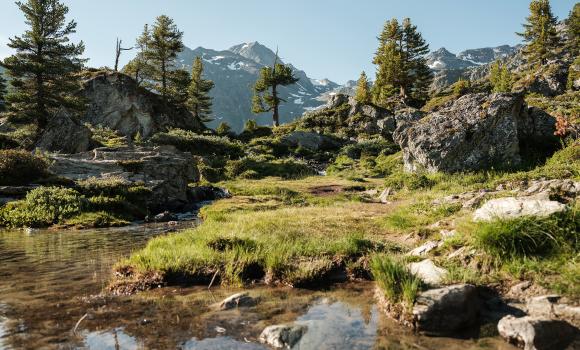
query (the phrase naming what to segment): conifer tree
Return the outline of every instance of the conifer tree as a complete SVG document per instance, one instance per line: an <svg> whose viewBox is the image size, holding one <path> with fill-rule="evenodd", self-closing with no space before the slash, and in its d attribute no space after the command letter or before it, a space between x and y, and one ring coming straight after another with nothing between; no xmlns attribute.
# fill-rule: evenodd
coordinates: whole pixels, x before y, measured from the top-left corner
<svg viewBox="0 0 580 350"><path fill-rule="evenodd" d="M170 75L175 66L175 60L179 52L182 52L184 46L182 40L183 32L179 31L172 19L167 16L163 15L158 17L150 31L147 27L142 35L138 40L138 44L142 45L144 50L142 56L143 60L151 70L144 75L146 79L155 82L154 88L162 95L165 100L170 99Z"/></svg>
<svg viewBox="0 0 580 350"><path fill-rule="evenodd" d="M220 136L226 136L230 135L231 131L231 128L229 124L225 122L221 122L216 129L216 133Z"/></svg>
<svg viewBox="0 0 580 350"><path fill-rule="evenodd" d="M573 8L566 22L568 35L568 40L567 45L571 52L574 57L580 55L580 3L576 3Z"/></svg>
<svg viewBox="0 0 580 350"><path fill-rule="evenodd" d="M359 79L357 83L357 87L355 95L355 100L360 103L363 104L367 104L371 102L371 97L368 78L367 77L365 72L363 71L361 74Z"/></svg>
<svg viewBox="0 0 580 350"><path fill-rule="evenodd" d="M259 77L254 88L255 94L253 100L252 111L256 114L273 111L273 126L279 126L279 107L281 102L285 102L281 97L280 99L278 88L281 86L286 86L294 84L299 81L299 78L295 77L292 71L291 67L278 62L278 55L277 53L272 67L265 67L261 69Z"/></svg>
<svg viewBox="0 0 580 350"><path fill-rule="evenodd" d="M192 82L192 78L186 70L180 69L168 71L167 92L167 96L168 100L175 104L184 105L188 101L189 97L189 92L188 90Z"/></svg>
<svg viewBox="0 0 580 350"><path fill-rule="evenodd" d="M209 94L212 89L213 89L214 85L213 81L204 79L203 76L203 63L201 57L196 57L193 64L190 84L188 88L188 94L187 107L191 110L195 117L204 122L208 122L211 121L212 107L212 99Z"/></svg>
<svg viewBox="0 0 580 350"><path fill-rule="evenodd" d="M2 73L0 73L0 113L5 111L7 108L6 104L7 84L6 79L4 78ZM1 60L0 63L1 65Z"/></svg>
<svg viewBox="0 0 580 350"><path fill-rule="evenodd" d="M552 13L549 0L533 0L530 4L530 15L527 17L523 33L516 33L527 43L523 50L524 56L529 63L538 64L545 64L550 58L554 57L555 51L558 47L559 41L556 28L557 23L557 19Z"/></svg>
<svg viewBox="0 0 580 350"><path fill-rule="evenodd" d="M407 17L401 25L395 18L385 23L383 31L379 37L379 46L373 62L378 66L376 80L373 90L373 98L376 104L384 105L389 99L397 94L406 102L415 105L421 105L427 100L429 90L432 80L432 73L427 65L425 56L429 53L429 47L416 28Z"/></svg>
<svg viewBox="0 0 580 350"><path fill-rule="evenodd" d="M148 44L151 35L148 24L145 24L142 34L137 38L135 47L138 51L136 57L123 67L122 71L126 74L132 76L139 86L140 85L145 82L144 81L146 77L151 77L153 69L146 56Z"/></svg>
<svg viewBox="0 0 580 350"><path fill-rule="evenodd" d="M72 111L82 111L85 107L84 101L75 95L80 86L80 78L77 74L82 68L85 61L79 57L84 51L84 45L82 41L78 44L72 44L68 36L76 32L76 23L72 21L66 22L68 7L57 0L28 0L15 3L24 14L28 28L24 34L9 39L8 46L15 50L15 54L5 59L3 65L7 69L13 88L6 98L9 106L8 116L17 120L36 121L41 131L46 126L50 117L55 114L58 109L64 107Z"/></svg>
<svg viewBox="0 0 580 350"><path fill-rule="evenodd" d="M490 81L492 85L494 92L503 93L512 92L513 80L512 75L507 66L498 61L497 61L492 64L490 74Z"/></svg>

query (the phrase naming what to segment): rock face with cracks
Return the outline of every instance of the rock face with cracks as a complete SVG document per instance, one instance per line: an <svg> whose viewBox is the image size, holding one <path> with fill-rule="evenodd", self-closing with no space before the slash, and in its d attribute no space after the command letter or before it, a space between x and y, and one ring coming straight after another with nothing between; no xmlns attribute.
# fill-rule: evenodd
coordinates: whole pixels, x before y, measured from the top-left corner
<svg viewBox="0 0 580 350"><path fill-rule="evenodd" d="M71 116L65 109L61 109L53 118L50 118L48 124L37 143L36 147L50 152L71 153L77 153L84 152L90 149L92 144L92 133L90 129Z"/></svg>
<svg viewBox="0 0 580 350"><path fill-rule="evenodd" d="M416 122L401 124L394 133L393 138L403 150L404 163L406 171L451 172L469 171L517 165L521 163L520 143L525 141L533 146L535 140L553 135L555 122L550 116L534 109L530 111L525 104L522 94L490 94L479 93L462 96L451 105L436 112L432 112Z"/></svg>
<svg viewBox="0 0 580 350"><path fill-rule="evenodd" d="M163 132L173 128L197 131L204 130L203 124L192 115L186 108L166 102L158 95L138 86L134 79L124 74L115 72L103 72L85 81L81 92L88 102L88 107L81 120L96 126L103 126L117 131L124 136L133 137L139 133L145 139L158 132Z"/></svg>

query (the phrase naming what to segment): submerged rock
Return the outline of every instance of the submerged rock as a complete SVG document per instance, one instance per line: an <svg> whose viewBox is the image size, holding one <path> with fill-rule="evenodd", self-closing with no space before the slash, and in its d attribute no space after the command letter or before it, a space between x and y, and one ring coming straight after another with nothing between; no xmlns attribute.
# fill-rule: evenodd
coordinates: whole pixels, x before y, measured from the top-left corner
<svg viewBox="0 0 580 350"><path fill-rule="evenodd" d="M509 315L501 319L498 324L498 331L502 338L511 343L527 350L542 350L565 349L578 338L578 329L563 321L539 317L534 317L528 316L519 318Z"/></svg>
<svg viewBox="0 0 580 350"><path fill-rule="evenodd" d="M480 309L480 302L477 291L475 286L467 284L459 284L426 291L419 294L412 311L415 327L418 330L427 333L437 335L442 335L447 334L473 326L477 322Z"/></svg>
<svg viewBox="0 0 580 350"><path fill-rule="evenodd" d="M494 199L487 202L480 208L475 211L473 217L475 221L491 221L497 219L511 219L526 216L530 216L545 217L555 213L565 211L566 205L558 202L543 198L529 197L518 198L512 197Z"/></svg>
<svg viewBox="0 0 580 350"><path fill-rule="evenodd" d="M265 328L259 337L260 342L267 344L275 348L284 348L289 349L299 342L302 337L307 331L307 327L303 325L292 324L294 325L275 325Z"/></svg>
<svg viewBox="0 0 580 350"><path fill-rule="evenodd" d="M240 307L248 307L253 306L257 304L257 300L249 295L249 293L238 293L233 295L232 295L222 301L219 305L219 310L227 310Z"/></svg>

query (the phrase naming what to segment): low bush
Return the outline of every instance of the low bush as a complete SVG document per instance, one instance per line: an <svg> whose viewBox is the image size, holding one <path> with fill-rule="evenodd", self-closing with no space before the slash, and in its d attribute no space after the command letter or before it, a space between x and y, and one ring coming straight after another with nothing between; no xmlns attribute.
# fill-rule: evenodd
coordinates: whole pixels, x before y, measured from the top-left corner
<svg viewBox="0 0 580 350"><path fill-rule="evenodd" d="M96 228L117 227L126 226L130 222L114 214L106 212L101 211L99 212L89 212L83 213L65 221L64 225L68 226L72 226L79 229Z"/></svg>
<svg viewBox="0 0 580 350"><path fill-rule="evenodd" d="M241 143L232 141L226 137L203 135L197 134L193 132L179 129L173 129L165 133L157 133L150 139L154 144L163 145L172 145L182 151L190 152L194 155L203 156L215 156L224 157L230 159L236 159L241 157L244 153Z"/></svg>
<svg viewBox="0 0 580 350"><path fill-rule="evenodd" d="M373 139L361 141L350 145L345 146L340 152L352 159L359 159L363 157L376 157L382 154L384 155L393 154L399 151L399 147L393 143L389 141L383 139L377 138L379 139Z"/></svg>
<svg viewBox="0 0 580 350"><path fill-rule="evenodd" d="M119 134L118 132L107 127L97 126L87 123L86 126L90 128L93 134L92 138L94 142L104 146L113 148L120 147L128 146L128 138Z"/></svg>
<svg viewBox="0 0 580 350"><path fill-rule="evenodd" d="M397 190L403 189L412 190L424 189L429 188L435 185L435 181L434 181L424 174L410 173L402 172L393 174L385 180L385 186Z"/></svg>
<svg viewBox="0 0 580 350"><path fill-rule="evenodd" d="M276 177L280 177L285 179L298 178L313 175L314 171L305 163L291 158L281 159L270 159L266 157L246 157L239 160L231 161L226 165L225 171L227 177L232 179L239 177L257 179L271 176Z"/></svg>
<svg viewBox="0 0 580 350"><path fill-rule="evenodd" d="M15 186L28 184L33 181L47 176L47 162L41 158L23 150L0 150L0 185Z"/></svg>
<svg viewBox="0 0 580 350"><path fill-rule="evenodd" d="M86 204L83 196L76 190L58 187L39 187L29 192L23 201L11 202L4 207L0 209L0 225L14 227L44 227L59 223L80 213Z"/></svg>

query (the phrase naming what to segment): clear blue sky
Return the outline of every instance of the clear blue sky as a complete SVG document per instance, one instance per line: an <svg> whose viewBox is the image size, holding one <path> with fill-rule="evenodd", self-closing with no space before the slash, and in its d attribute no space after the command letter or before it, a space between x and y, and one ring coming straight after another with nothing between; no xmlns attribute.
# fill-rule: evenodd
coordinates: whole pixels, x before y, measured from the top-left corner
<svg viewBox="0 0 580 350"><path fill-rule="evenodd" d="M70 8L69 18L77 20L78 34L75 39L83 39L86 45L85 57L90 58L89 64L96 67L113 64L115 39L119 37L131 45L145 23L152 23L157 15L165 14L173 18L184 34L184 43L191 48L201 46L214 49L225 49L241 42L258 41L272 48L279 47L282 57L315 78L329 78L340 83L357 78L362 69L374 76L371 60L377 45L376 39L386 19L409 17L416 23L433 50L443 46L456 53L465 49L519 43L519 38L513 33L519 30L528 12L529 0L302 0L286 1L263 0L63 0ZM0 0L0 58L9 54L6 44L7 38L21 33L25 28L22 15L12 0ZM560 18L566 17L577 0L552 0L553 11ZM132 53L123 56L123 62L127 61Z"/></svg>

